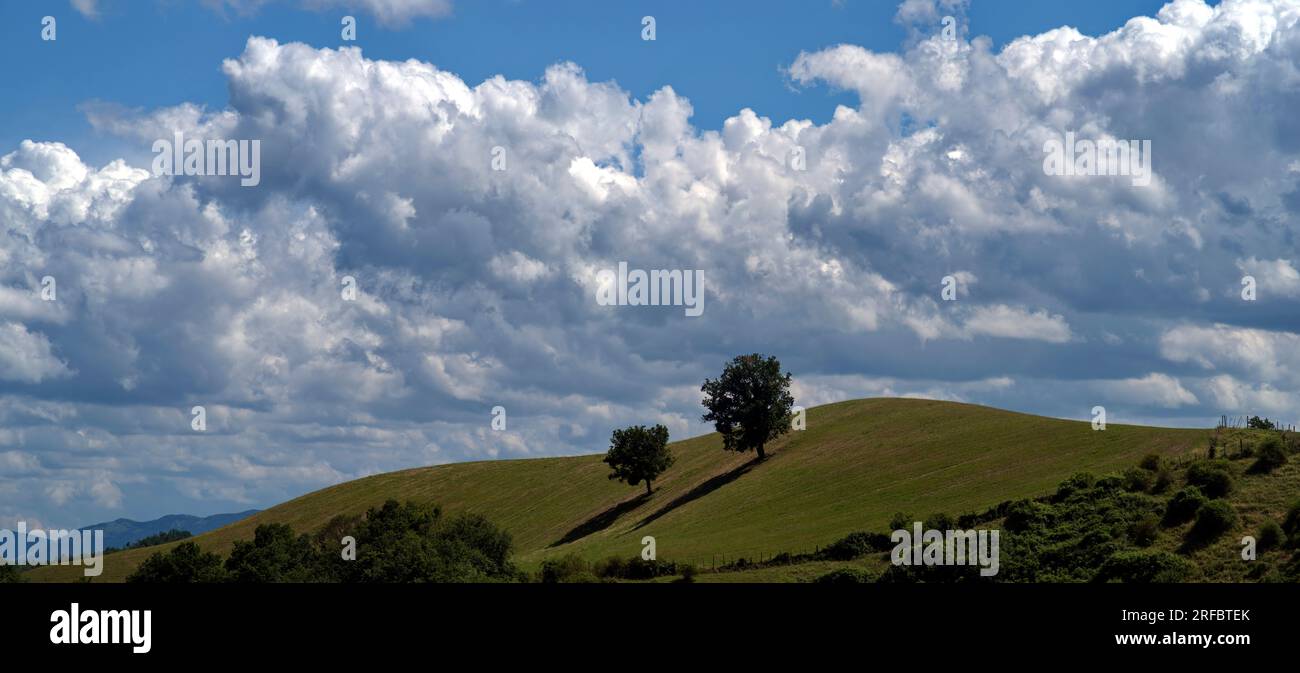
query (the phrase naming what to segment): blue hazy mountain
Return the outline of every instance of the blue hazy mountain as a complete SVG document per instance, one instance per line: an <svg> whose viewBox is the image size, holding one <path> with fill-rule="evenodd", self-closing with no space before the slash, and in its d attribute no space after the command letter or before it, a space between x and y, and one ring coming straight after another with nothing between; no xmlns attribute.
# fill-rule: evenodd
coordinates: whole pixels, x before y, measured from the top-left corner
<svg viewBox="0 0 1300 673"><path fill-rule="evenodd" d="M243 519L256 513L261 510L249 510L243 512L235 513L217 514L205 517L179 514L167 515L151 521L142 522L121 518L112 521L85 526L81 530L103 530L105 547L122 548L136 541L149 536L175 529L186 531L196 535L212 530Z"/></svg>

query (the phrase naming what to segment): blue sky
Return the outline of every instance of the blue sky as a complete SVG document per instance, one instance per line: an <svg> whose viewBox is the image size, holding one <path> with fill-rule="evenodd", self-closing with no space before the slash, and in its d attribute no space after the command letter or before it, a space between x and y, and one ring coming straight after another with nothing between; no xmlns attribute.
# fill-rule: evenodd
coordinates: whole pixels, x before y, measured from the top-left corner
<svg viewBox="0 0 1300 673"><path fill-rule="evenodd" d="M423 464L603 452L614 427L663 422L675 439L702 434L699 383L737 353L770 352L794 375L794 396L805 407L870 395L938 398L1081 420L1103 405L1111 422L1207 427L1222 414L1300 417L1300 73L1300 1L1014 2L1010 0L787 3L476 2L449 0L208 0L200 2L53 1L1 4L0 193L0 521L57 524L261 508L342 480ZM605 306L598 301L602 272L619 266L699 272L706 288L701 316L673 307ZM231 175L171 175L155 169L151 147L179 132L192 139L256 142L258 178L246 187ZM1127 172L1063 174L1048 169L1043 151L1070 133L1089 142L1150 144L1145 183ZM352 10L359 21L358 49L340 48L339 18ZM40 41L40 17L58 16L58 40ZM656 16L657 40L640 40L642 15ZM508 410L508 430L490 426L496 406ZM939 25L947 14L962 28L949 40ZM192 408L205 409L206 427L193 427Z"/></svg>
<svg viewBox="0 0 1300 673"><path fill-rule="evenodd" d="M746 3L740 12L734 2L679 0L599 3L582 0L474 0L457 4L449 17L415 19L405 28L385 27L360 11L358 44L368 57L392 60L415 58L451 70L472 84L500 73L511 79L536 80L547 65L567 60L580 64L594 81L613 80L639 99L668 84L693 102L697 127L715 128L746 105L775 120L807 118L824 124L836 103L852 104L853 96L823 88L793 91L779 72L801 52L846 42L885 52L900 48L906 31L894 21L896 4L881 0L786 2L767 0ZM272 2L253 11L215 10L197 0L99 0L97 18L86 18L64 0L4 1L0 13L0 59L24 65L4 71L5 89L23 93L0 98L0 146L9 147L28 137L94 141L87 158L109 160L123 149L94 136L78 106L93 99L148 109L188 101L219 109L227 104L226 82L217 65L240 51L248 36L257 35L327 47L338 47L341 10L309 11L292 2ZM971 5L969 29L998 43L1067 24L1093 35L1113 30L1136 14L1153 14L1163 4L1157 0L985 0ZM55 15L62 39L53 45L41 43L38 26L45 15ZM655 44L639 41L641 16L653 14L662 30ZM773 21L796 7L797 20Z"/></svg>

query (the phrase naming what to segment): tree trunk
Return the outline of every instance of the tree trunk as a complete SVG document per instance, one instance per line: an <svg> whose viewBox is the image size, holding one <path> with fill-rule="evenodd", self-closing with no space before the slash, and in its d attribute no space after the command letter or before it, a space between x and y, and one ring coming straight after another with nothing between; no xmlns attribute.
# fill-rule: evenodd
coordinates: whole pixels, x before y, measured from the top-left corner
<svg viewBox="0 0 1300 673"><path fill-rule="evenodd" d="M651 481L647 479L645 482L646 484L647 492L647 496L651 495L652 493L651 485Z"/></svg>
<svg viewBox="0 0 1300 673"><path fill-rule="evenodd" d="M764 447L761 443L757 448L758 459L761 461L766 458Z"/></svg>

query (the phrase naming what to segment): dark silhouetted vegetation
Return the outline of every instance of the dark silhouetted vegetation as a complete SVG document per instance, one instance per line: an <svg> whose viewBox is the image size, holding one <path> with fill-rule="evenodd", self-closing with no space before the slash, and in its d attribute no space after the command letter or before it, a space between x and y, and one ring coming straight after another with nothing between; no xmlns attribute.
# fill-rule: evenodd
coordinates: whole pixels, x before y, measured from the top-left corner
<svg viewBox="0 0 1300 673"><path fill-rule="evenodd" d="M156 552L148 558L125 580L129 583L161 583L174 584L223 582L227 580L227 575L221 559L216 553L202 551L195 542L183 542L175 547L165 552Z"/></svg>
<svg viewBox="0 0 1300 673"><path fill-rule="evenodd" d="M1196 513L1195 522L1188 534L1188 542L1195 544L1208 544L1227 532L1237 527L1238 519L1235 511L1228 502L1221 500L1212 500L1203 505Z"/></svg>
<svg viewBox="0 0 1300 673"><path fill-rule="evenodd" d="M0 584L15 583L21 583L25 581L18 567L8 564L0 563Z"/></svg>
<svg viewBox="0 0 1300 673"><path fill-rule="evenodd" d="M253 541L236 541L230 557L223 562L218 555L200 550L194 542L184 542L165 552L157 552L146 559L127 581L176 583L215 582L279 583L284 582L369 582L392 583L423 582L489 582L518 580L519 576L510 559L512 543L509 535L478 514L444 515L439 507L390 500L380 507L370 509L364 517L336 517L312 535L298 535L286 524L263 524L256 528ZM343 538L352 537L357 549L354 560L343 558Z"/></svg>
<svg viewBox="0 0 1300 673"><path fill-rule="evenodd" d="M1205 496L1212 499L1225 497L1231 493L1234 485L1234 480L1230 463L1225 459L1207 459L1197 461L1188 467L1186 478L1187 484L1198 487Z"/></svg>
<svg viewBox="0 0 1300 673"><path fill-rule="evenodd" d="M1272 430L1276 427L1273 422L1266 418L1262 419L1258 416L1252 416L1248 421L1248 427L1253 429Z"/></svg>
<svg viewBox="0 0 1300 673"><path fill-rule="evenodd" d="M1160 528L1160 519L1154 515L1148 515L1130 525L1128 532L1128 537L1133 544L1139 547L1147 547L1154 543L1158 537Z"/></svg>
<svg viewBox="0 0 1300 673"><path fill-rule="evenodd" d="M1271 472L1287 462L1287 451L1278 437L1270 436L1260 442L1255 451L1256 460L1250 470L1256 473L1266 473Z"/></svg>
<svg viewBox="0 0 1300 673"><path fill-rule="evenodd" d="M159 533L142 538L121 548L112 547L105 549L105 554L131 549L135 549L149 547L187 539L194 536L188 531L176 529L171 530Z"/></svg>
<svg viewBox="0 0 1300 673"><path fill-rule="evenodd" d="M889 535L866 532L853 532L821 550L823 558L842 561L851 560L875 552L889 551L893 546Z"/></svg>
<svg viewBox="0 0 1300 673"><path fill-rule="evenodd" d="M1286 536L1280 525L1271 519L1263 522L1260 527L1256 535L1257 547L1259 551L1266 551L1280 548L1285 546Z"/></svg>
<svg viewBox="0 0 1300 673"><path fill-rule="evenodd" d="M535 580L544 583L578 583L607 582L621 580L645 580L681 574L694 580L696 570L692 565L664 560L647 560L638 556L629 558L611 557L592 563L575 554L570 554L563 557L544 561L539 572L535 576Z"/></svg>
<svg viewBox="0 0 1300 673"><path fill-rule="evenodd" d="M859 584L872 583L876 581L877 577L867 570L859 568L841 568L825 574L817 578L813 583L822 584Z"/></svg>
<svg viewBox="0 0 1300 673"><path fill-rule="evenodd" d="M1095 580L1101 582L1150 583L1174 583L1186 581L1193 573L1194 567L1192 563L1178 555L1167 552L1148 552L1127 551L1114 554L1103 562L1097 573Z"/></svg>
<svg viewBox="0 0 1300 673"><path fill-rule="evenodd" d="M1167 504L1163 521L1166 526L1173 526L1190 521L1196 513L1208 500L1197 486L1187 486L1174 495Z"/></svg>

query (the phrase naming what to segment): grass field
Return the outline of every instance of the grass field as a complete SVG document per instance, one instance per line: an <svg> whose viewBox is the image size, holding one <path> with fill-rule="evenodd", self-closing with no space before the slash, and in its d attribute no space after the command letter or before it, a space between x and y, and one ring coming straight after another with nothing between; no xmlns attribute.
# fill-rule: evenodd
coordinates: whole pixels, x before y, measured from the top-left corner
<svg viewBox="0 0 1300 673"><path fill-rule="evenodd" d="M957 514L982 509L1002 501L1051 492L1062 479L1082 470L1102 474L1133 466L1145 453L1178 454L1205 447L1208 431L1111 425L1103 432L1093 431L1088 422L1053 419L952 402L880 398L837 403L808 410L807 430L791 433L769 446L769 459L756 465L751 456L725 452L717 434L672 443L677 462L656 484L655 494L610 480L600 455L452 464L381 474L319 490L266 510L250 518L194 538L205 549L226 555L236 539L251 539L257 524L280 521L306 533L338 514L362 512L389 499L436 502L449 511L475 511L487 516L513 534L518 564L534 568L544 559L573 552L592 560L612 555L630 557L640 552L643 535L655 536L660 559L692 562L707 569L714 560L812 550L855 530L884 530L891 514L899 510L922 516L938 512ZM170 545L116 553L105 558L105 573L95 581L120 581L147 556ZM31 581L77 581L81 576L79 567L50 567L29 572Z"/></svg>

